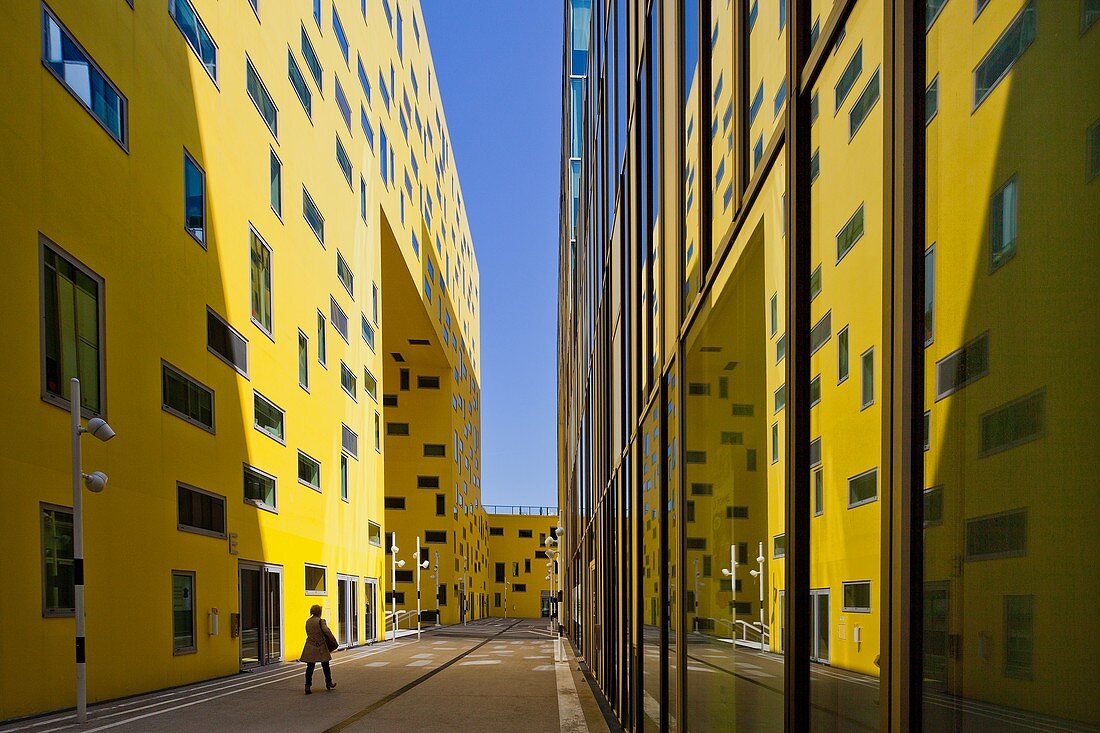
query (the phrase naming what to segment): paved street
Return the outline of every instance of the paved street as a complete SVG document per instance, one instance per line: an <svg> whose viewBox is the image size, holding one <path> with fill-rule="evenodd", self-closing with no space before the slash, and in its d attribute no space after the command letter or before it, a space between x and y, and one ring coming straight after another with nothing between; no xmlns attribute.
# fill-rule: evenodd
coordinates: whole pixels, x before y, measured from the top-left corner
<svg viewBox="0 0 1100 733"><path fill-rule="evenodd" d="M312 696L303 695L303 664L287 663L270 669L90 707L88 724L78 726L70 712L0 726L0 733L42 733L59 730L73 731L164 732L218 730L222 733L241 731L323 732L383 730L406 731L454 731L515 730L556 732L607 731L603 716L566 643L562 645L563 661L555 662L555 642L546 629L546 620L485 619L463 627L446 627L425 633L419 642L414 636L336 654L331 668L338 688L326 693L321 669L317 668Z"/></svg>

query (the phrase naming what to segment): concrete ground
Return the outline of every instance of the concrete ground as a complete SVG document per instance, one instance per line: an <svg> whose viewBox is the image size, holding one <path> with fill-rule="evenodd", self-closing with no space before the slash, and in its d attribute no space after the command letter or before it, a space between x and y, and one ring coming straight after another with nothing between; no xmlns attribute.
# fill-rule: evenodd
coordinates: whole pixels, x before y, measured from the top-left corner
<svg viewBox="0 0 1100 733"><path fill-rule="evenodd" d="M326 692L320 667L316 670L312 695L304 696L304 664L288 663L232 677L92 706L87 724L77 725L72 711L0 725L0 733L43 733L60 730L84 733L104 730L147 733L216 730L222 733L239 731L351 733L372 730L413 731L539 731L568 733L608 730L601 711L567 644L554 641L543 620L483 619L465 626L442 627L425 633L419 641L413 636L334 654L331 671L338 688Z"/></svg>

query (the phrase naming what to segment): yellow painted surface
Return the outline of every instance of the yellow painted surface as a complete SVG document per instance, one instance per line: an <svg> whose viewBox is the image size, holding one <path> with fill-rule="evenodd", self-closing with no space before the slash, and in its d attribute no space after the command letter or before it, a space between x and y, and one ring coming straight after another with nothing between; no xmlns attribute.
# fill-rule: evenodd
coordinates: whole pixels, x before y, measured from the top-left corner
<svg viewBox="0 0 1100 733"><path fill-rule="evenodd" d="M41 398L39 240L45 237L104 279L105 413L118 436L108 444L84 438L84 467L111 476L103 494L84 494L89 701L93 702L238 672L241 640L231 635L231 616L239 612L238 568L246 560L281 568L281 629L271 659L297 659L309 606L317 602L340 635L337 573L356 579L356 644L382 637L382 597L388 566L382 546L370 541L370 523L383 524L383 498L394 479L384 462L382 405L365 392L366 370L379 379L378 394L391 389L382 356L412 314L388 312L389 288L419 290L430 249L437 277L445 280L455 339L441 365L464 357L466 395L476 395L479 332L477 268L461 202L419 2L403 2L403 56L379 3L368 3L367 19L353 0L334 3L352 49L345 63L332 25L333 3L324 2L319 26L306 3L261 2L258 16L248 2L191 1L217 46L217 83L208 75L163 3L52 1L49 7L128 100L128 147L118 145L42 63L42 4L21 0L0 6L7 68L0 84L6 97L22 101L0 114L0 208L7 224L0 262L7 277L6 374L0 387L6 424L20 426L0 447L0 619L0 719L74 705L73 619L43 617L41 503L72 506L67 412ZM161 360L165 360L215 392L213 435L161 409ZM237 542L176 529L177 481L226 497L227 531ZM250 225L272 249L274 331L270 337L250 320ZM173 656L171 570L195 572L196 652ZM206 308L211 308L248 339L249 376L242 376L206 349ZM183 150L206 171L206 248L184 229ZM243 501L242 464L254 466L277 477L277 512ZM278 137L270 132L245 90L246 54L278 108ZM285 445L252 428L254 390L285 410ZM349 458L349 499L340 499L341 423L358 434L357 456ZM313 97L309 117L288 80L288 50L300 68ZM298 450L321 462L320 492L297 481ZM273 150L282 162L282 218L270 206L269 156ZM325 218L323 246L302 218L304 185ZM378 156L383 128L393 150L394 185L383 185ZM326 594L305 594L305 563L326 567ZM298 329L309 338L309 391L298 386ZM320 91L302 56L301 34L307 34L324 71ZM347 342L331 324L330 297L349 318ZM353 295L336 278L337 251L354 271ZM337 138L352 160L351 186L335 160ZM352 108L348 127L333 100L337 80ZM354 398L341 389L341 361L357 376ZM325 317L326 366L318 360L318 311ZM395 83L389 108L382 102L381 77L389 84L392 63ZM363 316L378 330L373 351L361 333ZM369 100L357 80L360 55L372 90ZM359 122L364 109L375 138L370 145ZM210 635L207 613L218 610L219 633ZM420 305L422 322L437 318L434 305ZM378 579L377 593L365 599L366 578ZM373 314L372 288L377 283L382 314ZM360 212L360 177L365 182L366 216ZM26 685L27 664L35 666L35 683ZM462 232L456 241L440 234L454 227ZM450 424L440 442L451 445Z"/></svg>
<svg viewBox="0 0 1100 733"><path fill-rule="evenodd" d="M485 515L489 530L489 586L492 597L491 617L538 618L544 616L544 607L549 608L549 601L544 598L557 591L558 578L546 565L552 561L545 556L545 551L554 546L547 543L558 523L557 514L504 514L493 513ZM552 575L552 580L547 580L546 575ZM499 580L502 571L504 582Z"/></svg>

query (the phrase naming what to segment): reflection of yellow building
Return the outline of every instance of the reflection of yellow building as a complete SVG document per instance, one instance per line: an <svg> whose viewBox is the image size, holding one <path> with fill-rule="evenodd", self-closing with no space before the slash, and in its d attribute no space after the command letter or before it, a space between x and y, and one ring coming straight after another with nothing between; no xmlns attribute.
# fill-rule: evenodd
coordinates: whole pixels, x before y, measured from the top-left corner
<svg viewBox="0 0 1100 733"><path fill-rule="evenodd" d="M550 615L551 600L557 589L558 579L556 573L547 581L552 569L546 566L551 560L545 553L555 545L547 542L558 525L556 509L552 507L514 507L488 506L487 510L489 566L489 587L492 598L489 614L494 617L525 618L538 618Z"/></svg>
<svg viewBox="0 0 1100 733"><path fill-rule="evenodd" d="M383 499L406 475L382 462L384 453L401 450L384 433L383 392L403 395L390 352L406 352L414 372L440 376L440 398L417 409L428 418L438 404L461 396L466 412L445 404L430 441L445 445L452 501L459 473L450 447L455 430L464 442L462 481L478 484L478 282L419 3L353 3L270 3L186 0L149 4L18 1L0 8L6 46L5 94L22 102L3 114L2 187L8 235L0 257L9 280L8 370L3 385L5 422L22 426L0 446L0 577L0 660L0 719L72 705L74 632L67 387L70 376L81 377L87 417L102 414L118 433L109 444L85 438L84 467L111 476L103 494L85 494L88 689L91 702L184 683L297 657L309 606L319 602L341 641L352 646L380 638L387 567L383 546ZM24 684L27 660L35 660L35 683Z"/></svg>
<svg viewBox="0 0 1100 733"><path fill-rule="evenodd" d="M569 0L565 73L570 77L565 107L563 212L560 304L561 510L573 560L565 587L578 601L567 624L621 717L641 727L782 729L782 686L755 679L773 698L743 689L754 668L781 676L785 641L788 468L788 238L787 14L789 3L710 3L711 17L698 19L699 2L649 5L632 34L621 31L620 4L591 23L586 0ZM1097 407L1090 366L1097 352L1100 117L1100 67L1100 13L1093 2L928 0L926 132L925 378L924 586L907 590L922 596L925 727L996 727L999 714L1034 723L1041 714L1096 724L1100 711L1087 686L1097 651L1095 494ZM810 276L797 293L809 302L809 426L809 526L810 646L814 715L878 727L880 701L889 697L876 678L889 641L895 652L910 630L888 625L889 570L901 578L900 560L883 563L893 525L882 513L905 498L888 468L900 445L890 411L898 376L913 365L891 363L899 326L891 318L893 227L904 220L891 191L896 171L888 111L904 108L889 65L909 57L883 42L894 23L881 2L811 2L810 160L794 172L809 183ZM608 556L633 572L618 619L603 615L598 571ZM606 534L619 502L630 503L629 544ZM628 665L604 661L600 652L616 642L633 647ZM757 559L763 544L763 610Z"/></svg>

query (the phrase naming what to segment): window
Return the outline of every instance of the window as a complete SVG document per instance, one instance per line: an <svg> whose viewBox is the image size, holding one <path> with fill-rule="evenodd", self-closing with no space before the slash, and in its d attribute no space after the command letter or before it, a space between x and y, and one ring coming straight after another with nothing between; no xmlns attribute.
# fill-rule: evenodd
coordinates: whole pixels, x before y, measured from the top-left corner
<svg viewBox="0 0 1100 733"><path fill-rule="evenodd" d="M1018 199L1017 194L1017 180L1015 175L999 189L992 197L990 208L991 267L996 270L1016 253Z"/></svg>
<svg viewBox="0 0 1100 733"><path fill-rule="evenodd" d="M440 378L437 376L417 376L417 383L418 389L440 389Z"/></svg>
<svg viewBox="0 0 1100 733"><path fill-rule="evenodd" d="M208 349L244 376L248 376L248 341L209 308L207 308L207 329Z"/></svg>
<svg viewBox="0 0 1100 733"><path fill-rule="evenodd" d="M367 205L366 182L364 177L360 175L360 215L365 224L367 215ZM368 137L368 141L370 141L371 137ZM370 128L364 128L365 131Z"/></svg>
<svg viewBox="0 0 1100 733"><path fill-rule="evenodd" d="M340 459L340 493L341 499L345 502L349 500L349 487L350 483L349 470L349 463L347 454L341 452Z"/></svg>
<svg viewBox="0 0 1100 733"><path fill-rule="evenodd" d="M1030 47L1036 36L1036 13L1033 1L1029 1L1011 22L974 71L974 108L979 107L992 91L1007 74L1019 57Z"/></svg>
<svg viewBox="0 0 1100 733"><path fill-rule="evenodd" d="M439 476L427 476L421 475L417 477L417 488L422 489L439 489Z"/></svg>
<svg viewBox="0 0 1100 733"><path fill-rule="evenodd" d="M374 445L376 452L381 453L381 448L382 444L381 439L381 430L380 425L381 423L379 411L374 411Z"/></svg>
<svg viewBox="0 0 1100 733"><path fill-rule="evenodd" d="M785 385L782 385L776 389L773 396L774 400L774 408L773 412L777 413L785 407ZM722 443L726 443L725 435L723 432Z"/></svg>
<svg viewBox="0 0 1100 733"><path fill-rule="evenodd" d="M305 595L327 595L327 571L324 566L314 565L307 563L304 566L305 590Z"/></svg>
<svg viewBox="0 0 1100 733"><path fill-rule="evenodd" d="M162 409L212 433L214 432L214 394L212 390L198 382L166 363L162 361Z"/></svg>
<svg viewBox="0 0 1100 733"><path fill-rule="evenodd" d="M381 528L379 524L368 521L368 542L373 546L381 546Z"/></svg>
<svg viewBox="0 0 1100 733"><path fill-rule="evenodd" d="M819 403L821 399L821 385L820 374L812 378L809 386L810 402L811 407Z"/></svg>
<svg viewBox="0 0 1100 733"><path fill-rule="evenodd" d="M323 93L323 71L314 48L303 25L301 31L301 50L304 61L314 80L319 93Z"/></svg>
<svg viewBox="0 0 1100 733"><path fill-rule="evenodd" d="M423 455L426 457L444 457L446 456L444 444L423 444Z"/></svg>
<svg viewBox="0 0 1100 733"><path fill-rule="evenodd" d="M930 448L930 420L931 414L930 410L925 410L923 417L923 440L924 444L923 447L924 451L928 451Z"/></svg>
<svg viewBox="0 0 1100 733"><path fill-rule="evenodd" d="M386 496L384 499L384 508L387 509L404 510L406 507L406 502L405 497L400 497Z"/></svg>
<svg viewBox="0 0 1100 733"><path fill-rule="evenodd" d="M201 244L205 247L205 174L194 159L184 150L184 209L185 229Z"/></svg>
<svg viewBox="0 0 1100 733"><path fill-rule="evenodd" d="M337 277L348 293L354 298L354 273L341 253L337 251L336 265Z"/></svg>
<svg viewBox="0 0 1100 733"><path fill-rule="evenodd" d="M281 218L282 216L282 201L281 180L282 164L272 148L270 151L270 201L272 210Z"/></svg>
<svg viewBox="0 0 1100 733"><path fill-rule="evenodd" d="M812 271L810 278L810 294L811 302L821 293L822 287L822 267L820 264Z"/></svg>
<svg viewBox="0 0 1100 733"><path fill-rule="evenodd" d="M428 530L424 532L424 539L426 544L446 544L447 540L447 531L438 531Z"/></svg>
<svg viewBox="0 0 1100 733"><path fill-rule="evenodd" d="M437 516L445 516L446 511L445 508L445 494L436 494L435 501L435 508Z"/></svg>
<svg viewBox="0 0 1100 733"><path fill-rule="evenodd" d="M819 175L820 171L820 149L815 149L811 157L810 166L810 175L811 185Z"/></svg>
<svg viewBox="0 0 1100 733"><path fill-rule="evenodd" d="M327 350L326 345L326 319L322 313L318 311L317 333L318 351L318 361L323 367L326 363Z"/></svg>
<svg viewBox="0 0 1100 733"><path fill-rule="evenodd" d="M814 515L818 516L823 513L824 503L823 468L817 468L813 473L813 479Z"/></svg>
<svg viewBox="0 0 1100 733"><path fill-rule="evenodd" d="M778 423L773 423L771 427L771 463L777 463L779 459L779 438Z"/></svg>
<svg viewBox="0 0 1100 733"><path fill-rule="evenodd" d="M307 223L319 241L324 245L324 218L314 202L307 189L303 185L303 215Z"/></svg>
<svg viewBox="0 0 1100 733"><path fill-rule="evenodd" d="M1044 435L1045 391L1041 389L1026 396L1014 400L983 414L980 419L981 448L979 456L985 457L1036 440Z"/></svg>
<svg viewBox="0 0 1100 733"><path fill-rule="evenodd" d="M819 437L812 440L809 447L809 463L811 467L817 466L822 463L822 457L821 438Z"/></svg>
<svg viewBox="0 0 1100 733"><path fill-rule="evenodd" d="M851 508L875 501L877 497L877 468L875 468L848 479L848 506Z"/></svg>
<svg viewBox="0 0 1100 733"><path fill-rule="evenodd" d="M292 86L296 93L304 109L307 116L311 118L312 110L312 96L304 77L292 53L289 48L287 52L288 62L288 76Z"/></svg>
<svg viewBox="0 0 1100 733"><path fill-rule="evenodd" d="M959 390L985 376L989 370L989 335L987 331L936 363L936 401Z"/></svg>
<svg viewBox="0 0 1100 733"><path fill-rule="evenodd" d="M224 538L226 534L225 498L181 483L177 485L177 529L184 531L189 531Z"/></svg>
<svg viewBox="0 0 1100 733"><path fill-rule="evenodd" d="M503 527L490 527L489 532L490 536L504 536L504 531ZM500 566L503 567L503 563L499 563Z"/></svg>
<svg viewBox="0 0 1100 733"><path fill-rule="evenodd" d="M377 325L379 320L379 289L377 283L372 283L372 296L371 300L372 308L372 319L375 325Z"/></svg>
<svg viewBox="0 0 1100 733"><path fill-rule="evenodd" d="M746 470L751 472L757 470L757 451L753 448L746 449Z"/></svg>
<svg viewBox="0 0 1100 733"><path fill-rule="evenodd" d="M775 337L778 327L778 307L777 294L772 294L770 301L770 335Z"/></svg>
<svg viewBox="0 0 1100 733"><path fill-rule="evenodd" d="M511 587L513 592L526 592L526 583L513 583Z"/></svg>
<svg viewBox="0 0 1100 733"><path fill-rule="evenodd" d="M43 575L43 615L47 617L58 616L73 616L75 607L75 598L73 534L73 513L71 509L47 504L40 504L41 524Z"/></svg>
<svg viewBox="0 0 1100 733"><path fill-rule="evenodd" d="M761 133L756 142L753 149L753 164L754 168L760 164L763 154L763 134Z"/></svg>
<svg viewBox="0 0 1100 733"><path fill-rule="evenodd" d="M332 25L335 37L338 45L344 58L346 63L349 63L349 43L341 21L338 14L335 4L332 4Z"/></svg>
<svg viewBox="0 0 1100 733"><path fill-rule="evenodd" d="M874 349L872 348L861 354L861 409L870 406L874 401Z"/></svg>
<svg viewBox="0 0 1100 733"><path fill-rule="evenodd" d="M275 511L277 507L276 500L276 478L268 474L246 464L244 468L244 500L266 510Z"/></svg>
<svg viewBox="0 0 1100 733"><path fill-rule="evenodd" d="M778 117L781 110L786 99L786 78L784 78L780 83L773 101L773 117Z"/></svg>
<svg viewBox="0 0 1100 733"><path fill-rule="evenodd" d="M246 54L246 90L272 134L277 138L278 130L278 110L251 61Z"/></svg>
<svg viewBox="0 0 1100 733"><path fill-rule="evenodd" d="M1026 555L1027 525L1027 509L1021 509L967 520L965 530L966 560L971 561Z"/></svg>
<svg viewBox="0 0 1100 733"><path fill-rule="evenodd" d="M831 336L831 311L825 314L811 330L810 335L810 343L811 355L820 349L828 341Z"/></svg>
<svg viewBox="0 0 1100 733"><path fill-rule="evenodd" d="M348 319L346 315L334 298L330 296L330 317L332 324L344 341L349 343L348 326Z"/></svg>
<svg viewBox="0 0 1100 733"><path fill-rule="evenodd" d="M947 0L926 0L926 30L930 28L938 17Z"/></svg>
<svg viewBox="0 0 1100 733"><path fill-rule="evenodd" d="M217 48L212 38L194 9L188 0L169 0L169 13L211 78L217 82Z"/></svg>
<svg viewBox="0 0 1100 733"><path fill-rule="evenodd" d="M835 111L839 111L842 106L844 101L862 72L862 44L860 44L855 51L847 64L835 86Z"/></svg>
<svg viewBox="0 0 1100 733"><path fill-rule="evenodd" d="M785 332L776 342L776 362L777 364L783 360L786 354L787 340Z"/></svg>
<svg viewBox="0 0 1100 733"><path fill-rule="evenodd" d="M934 308L935 288L935 250L932 246L926 251L924 263L925 276L924 293L925 298L924 307L924 340L926 348L934 342L934 318L935 312Z"/></svg>
<svg viewBox="0 0 1100 733"><path fill-rule="evenodd" d="M375 350L375 330L364 314L361 319L361 327L362 337L364 341L373 353Z"/></svg>
<svg viewBox="0 0 1100 733"><path fill-rule="evenodd" d="M82 104L113 138L125 148L127 141L127 101L113 84L47 7L42 5L43 34L43 63L78 101Z"/></svg>
<svg viewBox="0 0 1100 733"><path fill-rule="evenodd" d="M365 68L363 64L361 56L357 56L357 69L358 79L366 101L369 105L371 98L371 89Z"/></svg>
<svg viewBox="0 0 1100 733"><path fill-rule="evenodd" d="M528 529L518 529L518 538L533 538L533 534L532 530Z"/></svg>
<svg viewBox="0 0 1100 733"><path fill-rule="evenodd" d="M373 401L377 402L377 392L378 384L377 380L369 370L364 369L364 391Z"/></svg>
<svg viewBox="0 0 1100 733"><path fill-rule="evenodd" d="M196 651L195 608L195 573L187 571L174 571L172 573L172 598L173 654L192 653Z"/></svg>
<svg viewBox="0 0 1100 733"><path fill-rule="evenodd" d="M836 260L838 264L864 234L864 206L862 202L855 212L841 229L836 236L837 256Z"/></svg>
<svg viewBox="0 0 1100 733"><path fill-rule="evenodd" d="M409 423L405 422L386 422L386 435L403 436L407 436L410 434Z"/></svg>
<svg viewBox="0 0 1100 733"><path fill-rule="evenodd" d="M321 16L322 12L321 7L321 0L313 0L313 17L319 28L321 24Z"/></svg>
<svg viewBox="0 0 1100 733"><path fill-rule="evenodd" d="M99 342L103 329L102 289L104 280L52 247L45 238L41 238L43 327L42 332L42 398L68 408L70 399L70 379L77 376L81 384L81 409L94 414L104 413L105 383L103 379L104 355Z"/></svg>
<svg viewBox="0 0 1100 733"><path fill-rule="evenodd" d="M346 452L354 458L358 458L358 435L346 425L342 423L342 450Z"/></svg>
<svg viewBox="0 0 1100 733"><path fill-rule="evenodd" d="M843 583L843 605L842 610L846 612L871 612L871 585L870 581L859 581L857 582L847 582Z"/></svg>
<svg viewBox="0 0 1100 733"><path fill-rule="evenodd" d="M321 490L320 476L321 466L319 462L303 452L298 450L297 472L299 482L303 484L319 491Z"/></svg>
<svg viewBox="0 0 1100 733"><path fill-rule="evenodd" d="M1004 673L1006 677L1025 679L1032 679L1034 639L1034 595L1005 595L1004 601L1005 645L1005 660Z"/></svg>
<svg viewBox="0 0 1100 733"><path fill-rule="evenodd" d="M309 368L308 345L308 338L300 329L298 332L298 377L299 385L308 392L309 389Z"/></svg>
<svg viewBox="0 0 1100 733"><path fill-rule="evenodd" d="M351 113L351 107L338 78L334 76L334 96L339 111L349 133L352 131Z"/></svg>
<svg viewBox="0 0 1100 733"><path fill-rule="evenodd" d="M926 110L926 124L930 123L936 115L938 111L938 75L932 79L926 90L925 96Z"/></svg>
<svg viewBox="0 0 1100 733"><path fill-rule="evenodd" d="M939 486L926 489L923 493L923 523L925 527L941 525L943 521L944 502L943 487Z"/></svg>
<svg viewBox="0 0 1100 733"><path fill-rule="evenodd" d="M336 159L341 170L350 188L351 187L353 174L351 161L338 135L336 137Z"/></svg>
<svg viewBox="0 0 1100 733"><path fill-rule="evenodd" d="M773 537L773 558L777 559L785 557L785 549L786 543L785 538L785 534L781 534Z"/></svg>
<svg viewBox="0 0 1100 733"><path fill-rule="evenodd" d="M272 292L272 254L270 248L254 229L250 229L251 251L251 319L267 335L273 337Z"/></svg>
<svg viewBox="0 0 1100 733"><path fill-rule="evenodd" d="M877 68L862 92L853 105L849 115L849 134L851 140L858 131L880 97L880 72Z"/></svg>
<svg viewBox="0 0 1100 733"><path fill-rule="evenodd" d="M749 118L748 122L751 127L763 103L763 81L761 81L752 99L749 112Z"/></svg>
<svg viewBox="0 0 1100 733"><path fill-rule="evenodd" d="M1082 35L1086 31L1098 20L1100 20L1100 1L1096 0L1083 0L1082 4L1081 31Z"/></svg>
<svg viewBox="0 0 1100 733"><path fill-rule="evenodd" d="M284 442L285 415L284 411L259 393L254 391L254 427L260 431L280 442Z"/></svg>

